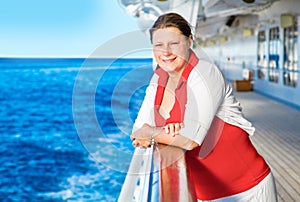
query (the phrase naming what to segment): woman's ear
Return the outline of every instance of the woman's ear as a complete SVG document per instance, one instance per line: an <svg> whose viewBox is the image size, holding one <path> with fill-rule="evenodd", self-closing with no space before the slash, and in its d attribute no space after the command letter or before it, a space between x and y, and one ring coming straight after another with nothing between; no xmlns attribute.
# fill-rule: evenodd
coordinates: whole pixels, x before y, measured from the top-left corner
<svg viewBox="0 0 300 202"><path fill-rule="evenodd" d="M192 47L193 43L193 36L191 34L188 39L189 41L189 46Z"/></svg>

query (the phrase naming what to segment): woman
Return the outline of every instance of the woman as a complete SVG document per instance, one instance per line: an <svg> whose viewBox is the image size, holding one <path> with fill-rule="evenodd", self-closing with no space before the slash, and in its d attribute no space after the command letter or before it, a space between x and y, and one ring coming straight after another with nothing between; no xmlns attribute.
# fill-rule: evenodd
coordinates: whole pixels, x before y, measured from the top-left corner
<svg viewBox="0 0 300 202"><path fill-rule="evenodd" d="M199 58L191 49L193 41L191 30L187 21L179 15L174 13L168 13L159 17L150 31L150 35L154 56L158 65L147 89L145 98L135 122L131 138L135 147L149 147L152 141L167 145L175 146L186 150L185 155L188 173L198 201L251 201L272 202L277 200L274 182L268 165L263 158L259 155L250 141L249 136L255 132L250 122L243 118L240 106L232 94L232 90L216 66Z"/></svg>

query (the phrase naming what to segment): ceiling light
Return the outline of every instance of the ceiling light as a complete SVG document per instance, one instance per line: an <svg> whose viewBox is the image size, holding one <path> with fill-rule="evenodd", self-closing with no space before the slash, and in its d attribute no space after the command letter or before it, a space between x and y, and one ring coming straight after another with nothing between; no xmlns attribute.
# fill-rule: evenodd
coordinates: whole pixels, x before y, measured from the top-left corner
<svg viewBox="0 0 300 202"><path fill-rule="evenodd" d="M249 3L254 3L256 1L254 0L243 0L243 2L247 3L251 4Z"/></svg>

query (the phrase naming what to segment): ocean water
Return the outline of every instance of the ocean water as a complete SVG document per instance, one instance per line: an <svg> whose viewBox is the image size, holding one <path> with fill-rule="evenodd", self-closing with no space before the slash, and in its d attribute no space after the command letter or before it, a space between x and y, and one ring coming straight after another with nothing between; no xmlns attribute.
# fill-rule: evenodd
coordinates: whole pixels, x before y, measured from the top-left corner
<svg viewBox="0 0 300 202"><path fill-rule="evenodd" d="M151 59L96 59L92 60L76 59L9 59L1 58L0 63L0 172L0 201L52 201L90 201L116 201L120 192L133 151L129 137L132 125L144 96L145 88L152 74Z"/></svg>

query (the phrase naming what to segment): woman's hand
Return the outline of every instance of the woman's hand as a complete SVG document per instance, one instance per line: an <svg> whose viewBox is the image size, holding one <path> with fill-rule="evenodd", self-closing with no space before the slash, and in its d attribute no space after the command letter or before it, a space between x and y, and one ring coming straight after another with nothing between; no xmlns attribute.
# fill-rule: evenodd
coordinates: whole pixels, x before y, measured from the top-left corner
<svg viewBox="0 0 300 202"><path fill-rule="evenodd" d="M154 130L155 129L148 125L144 125L144 126L133 133L130 137L131 140L133 140L132 143L133 146L136 147L147 148L151 146L151 132L152 134Z"/></svg>
<svg viewBox="0 0 300 202"><path fill-rule="evenodd" d="M172 123L168 124L164 127L165 131L166 134L170 134L171 136L175 137L175 135L179 135L179 132L181 128L181 124L179 123Z"/></svg>

